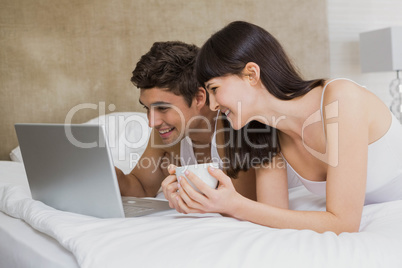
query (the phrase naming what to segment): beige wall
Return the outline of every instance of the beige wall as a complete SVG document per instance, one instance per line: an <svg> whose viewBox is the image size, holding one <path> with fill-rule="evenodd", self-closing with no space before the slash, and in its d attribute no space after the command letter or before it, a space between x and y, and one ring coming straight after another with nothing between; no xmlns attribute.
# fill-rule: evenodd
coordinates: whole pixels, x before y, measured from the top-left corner
<svg viewBox="0 0 402 268"><path fill-rule="evenodd" d="M262 1L232 0L221 1L211 0L198 1L178 0L84 0L0 0L0 159L8 159L8 152L17 145L13 124L17 122L52 122L63 123L70 110L80 104L89 103L105 108L106 113L111 112L109 104L113 104L117 111L136 111L141 110L138 100L138 92L129 81L133 69L137 60L156 41L179 40L200 45L214 32L233 20L246 20L260 25L275 35L282 43L307 78L329 76L329 55L326 10L326 1L318 0L266 0ZM103 112L98 109L84 109L77 112L72 118L74 123L81 123Z"/></svg>
<svg viewBox="0 0 402 268"><path fill-rule="evenodd" d="M389 85L392 80L396 78L396 72L361 73L359 42L359 33L395 26L402 26L402 0L356 0L352 1L348 0L330 0L328 3L328 17L329 31L330 53L330 73L332 77L347 77L354 80L363 85L378 96L388 105L392 103L392 98L389 92Z"/></svg>

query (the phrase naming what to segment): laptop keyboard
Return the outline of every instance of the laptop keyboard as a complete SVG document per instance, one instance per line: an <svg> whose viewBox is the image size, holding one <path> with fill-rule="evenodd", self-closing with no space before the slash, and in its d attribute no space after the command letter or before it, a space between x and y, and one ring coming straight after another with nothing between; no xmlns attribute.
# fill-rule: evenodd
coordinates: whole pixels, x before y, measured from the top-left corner
<svg viewBox="0 0 402 268"><path fill-rule="evenodd" d="M125 215L136 215L136 214L148 211L153 210L153 208L150 208L140 207L128 204L124 204L123 208L124 210Z"/></svg>
<svg viewBox="0 0 402 268"><path fill-rule="evenodd" d="M124 213L126 217L132 217L141 216L153 213L159 211L172 209L169 206L167 201L157 200L151 200L144 198L139 198L122 196L123 207Z"/></svg>

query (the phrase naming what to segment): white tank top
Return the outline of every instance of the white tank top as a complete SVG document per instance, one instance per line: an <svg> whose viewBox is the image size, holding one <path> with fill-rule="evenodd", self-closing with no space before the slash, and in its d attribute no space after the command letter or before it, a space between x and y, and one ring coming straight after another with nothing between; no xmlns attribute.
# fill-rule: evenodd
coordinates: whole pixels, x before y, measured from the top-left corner
<svg viewBox="0 0 402 268"><path fill-rule="evenodd" d="M197 164L197 160L195 156L191 139L187 136L184 136L186 137L182 139L180 143L180 161L182 166L185 165L190 165ZM217 150L216 139L217 118L219 117L219 110L214 120L215 121L214 132L211 141L211 158L212 162L218 164L218 165L221 170L223 166L221 158L220 158Z"/></svg>
<svg viewBox="0 0 402 268"><path fill-rule="evenodd" d="M368 145L368 154L367 177L365 203L366 204L376 203L402 199L402 126L394 115L391 112L392 122L390 128L383 137L373 143ZM326 195L326 181L314 181L308 180L302 177L287 163L288 178L296 176L310 192L320 195ZM331 82L343 78L339 78L330 81L326 84L323 90L321 100L321 117L323 117L322 108L323 98L326 87ZM350 81L355 82L348 79L344 79Z"/></svg>

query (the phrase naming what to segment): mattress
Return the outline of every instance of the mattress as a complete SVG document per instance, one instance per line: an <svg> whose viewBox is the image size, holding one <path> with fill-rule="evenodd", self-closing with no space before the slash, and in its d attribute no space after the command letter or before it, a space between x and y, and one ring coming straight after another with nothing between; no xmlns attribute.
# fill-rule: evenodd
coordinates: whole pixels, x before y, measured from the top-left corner
<svg viewBox="0 0 402 268"><path fill-rule="evenodd" d="M275 229L214 214L181 214L173 210L149 215L144 217L120 219L102 219L56 210L40 202L31 199L22 164L4 160L0 165L0 225L0 267L175 267L392 267L402 267L402 230L402 200L364 206L360 232L336 234L328 232L322 234L309 230ZM325 210L325 199L310 193L302 186L290 189L290 205L293 210Z"/></svg>

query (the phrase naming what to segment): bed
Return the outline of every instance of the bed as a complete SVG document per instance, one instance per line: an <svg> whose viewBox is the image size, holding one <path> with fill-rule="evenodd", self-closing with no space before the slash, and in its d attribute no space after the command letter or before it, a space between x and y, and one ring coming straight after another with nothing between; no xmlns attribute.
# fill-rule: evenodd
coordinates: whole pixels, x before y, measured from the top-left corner
<svg viewBox="0 0 402 268"><path fill-rule="evenodd" d="M136 218L116 219L102 219L56 210L31 198L22 160L17 146L11 154L12 161L0 161L0 267L208 267L402 267L402 201L368 205L364 209L359 233L343 233L339 235L329 232L321 234L308 230L274 229L222 216L218 214L181 214L171 210ZM130 113L116 113L96 118L89 123L97 122L108 125L109 135L116 141L116 147L111 149L115 164L127 172L144 149L144 145L137 142L144 135L149 135L149 129L143 125L142 119L145 115L135 113L136 120L126 120L134 115ZM302 185L289 190L291 209L302 210L325 210L325 199L310 193ZM121 142L123 132L139 139ZM164 198L160 193L156 198Z"/></svg>

